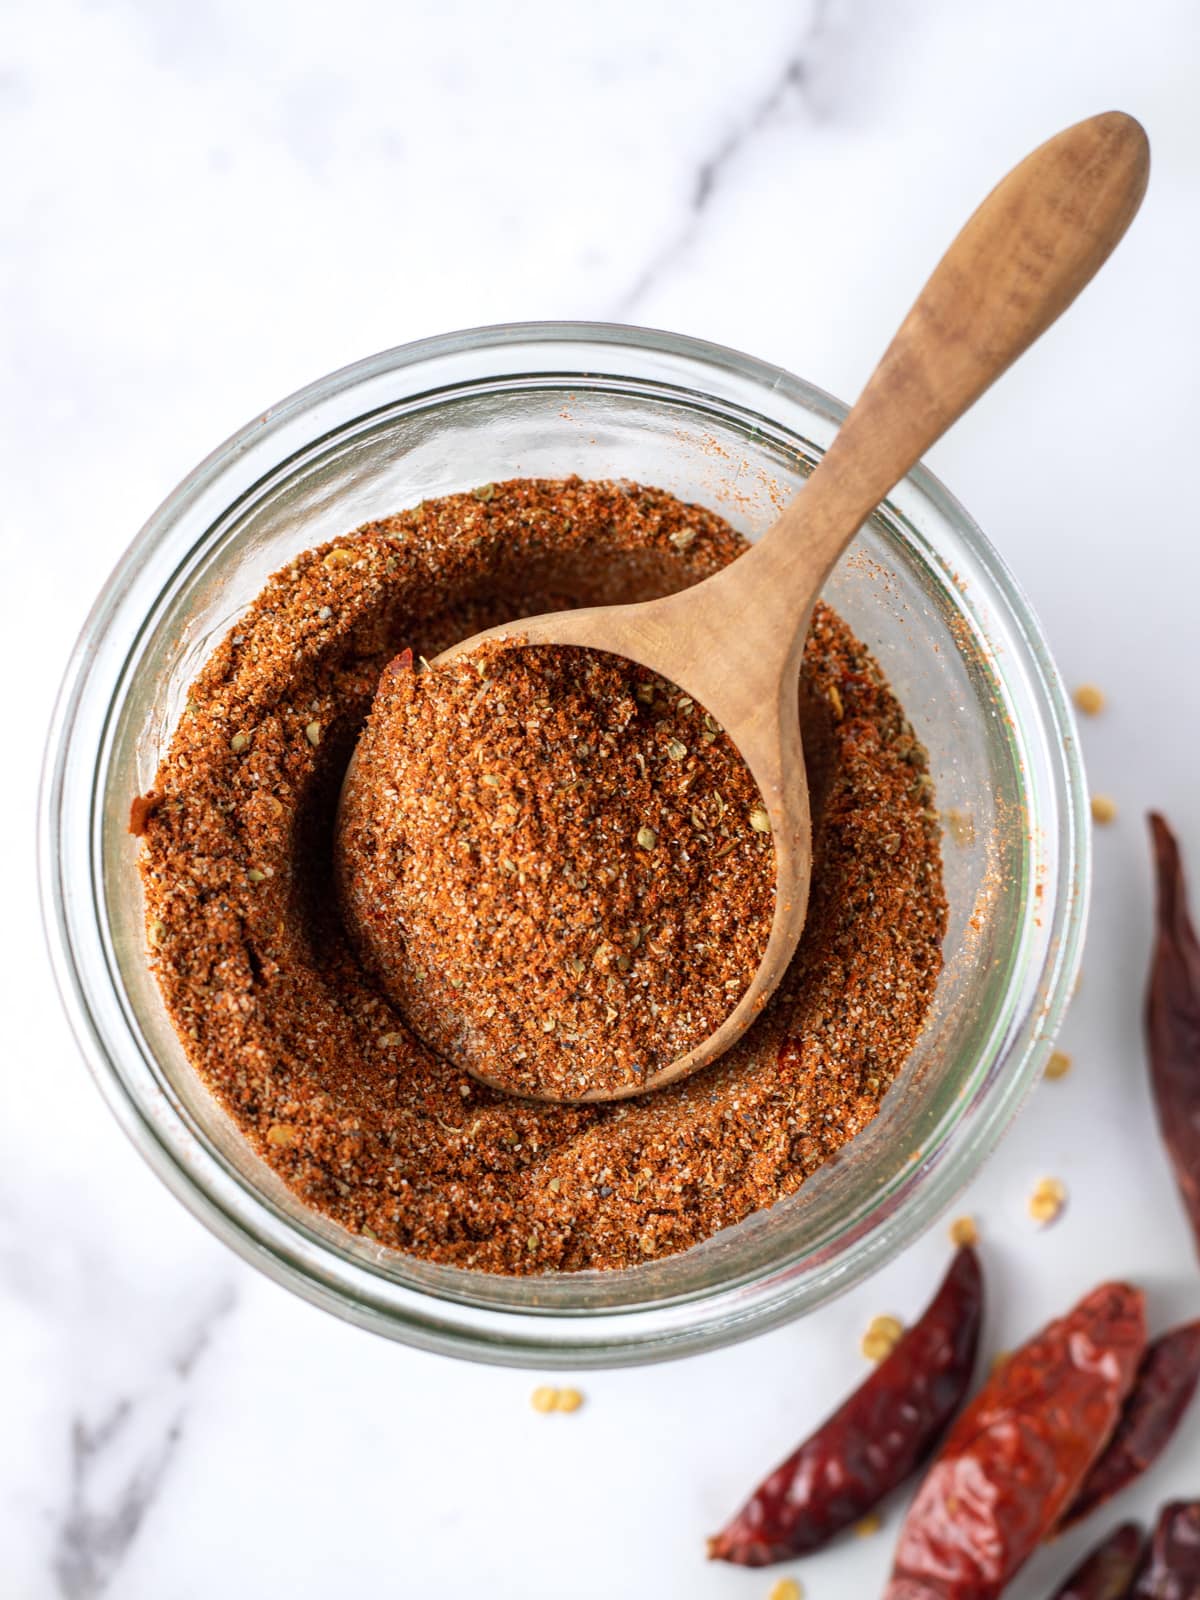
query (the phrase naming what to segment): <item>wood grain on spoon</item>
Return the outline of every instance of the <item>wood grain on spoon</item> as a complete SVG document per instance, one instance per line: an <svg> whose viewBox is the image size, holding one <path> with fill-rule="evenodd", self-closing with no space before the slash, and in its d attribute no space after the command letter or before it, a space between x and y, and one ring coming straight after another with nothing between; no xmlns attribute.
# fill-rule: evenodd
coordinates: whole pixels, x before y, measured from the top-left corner
<svg viewBox="0 0 1200 1600"><path fill-rule="evenodd" d="M777 874L776 912L762 965L737 1007L710 1038L628 1094L658 1087L700 1068L727 1050L757 1016L785 972L804 928L811 867L810 807L798 715L799 664L814 604L832 568L867 516L947 428L1049 327L1093 276L1125 232L1146 190L1149 144L1138 122L1114 111L1074 125L1034 151L990 193L954 241L925 286L826 454L803 488L758 543L722 572L681 593L643 604L594 608L529 619L464 640L438 660L469 652L485 637L600 649L632 659L680 686L723 724L749 766L771 819ZM596 1093L580 1099L623 1097Z"/></svg>

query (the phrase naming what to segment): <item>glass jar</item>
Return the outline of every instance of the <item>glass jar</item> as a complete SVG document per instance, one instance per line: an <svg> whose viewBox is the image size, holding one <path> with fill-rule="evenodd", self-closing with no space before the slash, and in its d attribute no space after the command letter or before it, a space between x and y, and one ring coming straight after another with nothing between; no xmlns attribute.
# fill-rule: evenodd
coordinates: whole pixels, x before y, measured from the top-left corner
<svg viewBox="0 0 1200 1600"><path fill-rule="evenodd" d="M126 831L130 797L149 786L193 675L269 575L298 551L426 498L517 475L632 478L716 509L752 537L763 531L833 438L845 408L799 379L738 353L680 336L612 325L533 324L460 332L382 353L321 380L266 412L201 463L150 518L99 596L72 657L49 735L39 847L46 923L61 992L83 1049L112 1110L168 1186L218 1235L276 1280L363 1327L440 1352L539 1368L627 1364L711 1348L805 1314L881 1266L949 1206L1008 1125L1045 1059L1074 981L1087 900L1088 842L1084 784L1070 710L1034 617L1003 563L962 508L923 467L913 471L863 529L825 593L877 656L926 747L943 817L950 921L937 996L916 1048L873 1123L797 1193L682 1254L621 1271L501 1278L394 1254L306 1208L261 1160L187 1065L146 962L137 847Z"/></svg>

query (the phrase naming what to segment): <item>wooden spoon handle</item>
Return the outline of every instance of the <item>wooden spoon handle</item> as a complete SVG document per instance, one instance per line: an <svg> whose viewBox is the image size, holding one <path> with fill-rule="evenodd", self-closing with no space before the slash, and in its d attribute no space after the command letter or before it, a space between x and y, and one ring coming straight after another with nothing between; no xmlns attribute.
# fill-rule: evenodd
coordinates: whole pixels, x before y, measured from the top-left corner
<svg viewBox="0 0 1200 1600"><path fill-rule="evenodd" d="M962 229L930 277L817 470L762 543L788 569L792 596L801 588L810 605L835 561L865 518L926 451L1063 312L1107 259L1138 209L1149 177L1149 145L1140 123L1122 112L1107 112L1074 125L1037 148L996 186ZM772 583L785 577L774 559L759 569L760 580L773 565Z"/></svg>

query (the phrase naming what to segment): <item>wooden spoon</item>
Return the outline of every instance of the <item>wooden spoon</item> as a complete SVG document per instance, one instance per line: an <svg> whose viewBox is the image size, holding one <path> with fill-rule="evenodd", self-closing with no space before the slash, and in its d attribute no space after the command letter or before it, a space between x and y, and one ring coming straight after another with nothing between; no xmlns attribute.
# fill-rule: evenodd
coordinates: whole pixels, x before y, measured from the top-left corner
<svg viewBox="0 0 1200 1600"><path fill-rule="evenodd" d="M621 1098L670 1083L706 1065L730 1047L759 1014L789 965L804 927L811 869L810 807L798 712L799 667L814 604L834 565L871 511L927 450L1069 305L1113 250L1139 207L1148 179L1149 147L1143 128L1131 116L1111 111L1070 127L1034 151L991 192L961 231L929 279L831 446L800 492L761 539L731 565L696 586L658 600L545 615L483 632L441 654L439 663L473 650L485 639L590 648L628 657L676 684L720 721L747 762L771 821L778 881L774 918L763 962L736 1008L707 1040L631 1090L586 1093L581 1099Z"/></svg>

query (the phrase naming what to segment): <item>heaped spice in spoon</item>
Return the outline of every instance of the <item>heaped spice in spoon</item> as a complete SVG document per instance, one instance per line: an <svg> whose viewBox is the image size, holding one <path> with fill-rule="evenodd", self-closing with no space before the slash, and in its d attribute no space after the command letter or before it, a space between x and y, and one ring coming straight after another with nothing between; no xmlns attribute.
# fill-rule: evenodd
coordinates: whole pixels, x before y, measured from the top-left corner
<svg viewBox="0 0 1200 1600"><path fill-rule="evenodd" d="M512 1092L566 1100L635 1089L707 1039L734 1009L762 962L774 914L775 866L770 823L751 774L727 735L685 692L622 657L573 647L524 647L517 641L485 643L468 654L420 671L407 650L386 671L356 757L355 781L344 802L337 845L338 878L346 923L365 962L420 1036L447 1059Z"/></svg>

